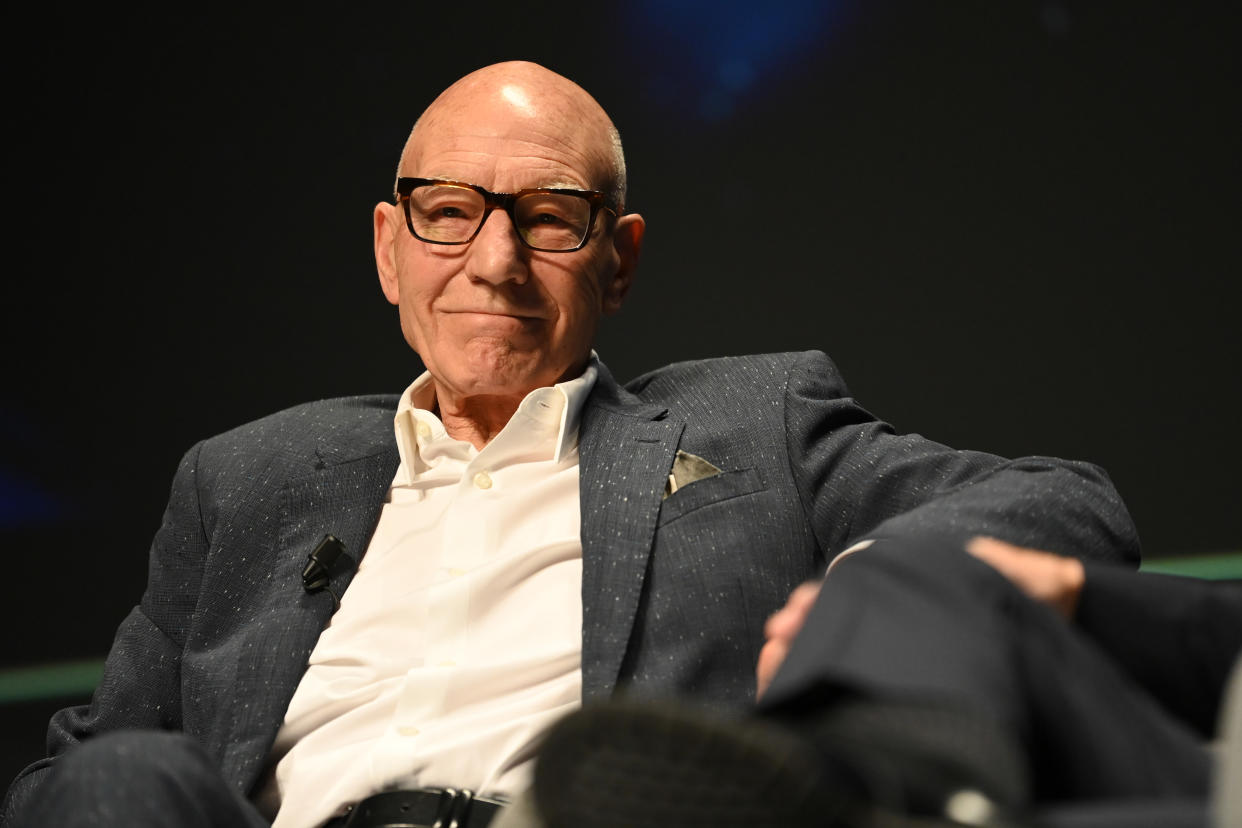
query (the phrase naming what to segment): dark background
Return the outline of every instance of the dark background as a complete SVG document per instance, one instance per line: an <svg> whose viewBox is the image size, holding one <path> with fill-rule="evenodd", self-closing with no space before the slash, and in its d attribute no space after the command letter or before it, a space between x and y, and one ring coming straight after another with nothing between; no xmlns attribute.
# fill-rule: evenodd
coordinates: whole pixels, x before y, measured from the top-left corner
<svg viewBox="0 0 1242 828"><path fill-rule="evenodd" d="M331 395L400 391L420 370L378 288L371 255L371 206L390 195L396 159L413 119L445 85L480 65L510 57L537 60L581 83L614 115L630 159L630 206L649 222L643 263L626 311L606 325L598 351L620 379L680 358L819 347L835 358L861 402L902 430L1008 455L1040 453L1093 460L1109 470L1137 520L1150 556L1241 548L1237 279L1242 269L1237 48L1233 4L1102 2L636 2L618 4L386 5L351 13L61 12L59 5L13 13L3 36L8 118L4 380L0 419L0 533L9 574L2 667L103 655L116 625L140 594L147 553L179 455L197 440L288 405ZM6 752L33 759L48 710L61 701L7 707Z"/></svg>

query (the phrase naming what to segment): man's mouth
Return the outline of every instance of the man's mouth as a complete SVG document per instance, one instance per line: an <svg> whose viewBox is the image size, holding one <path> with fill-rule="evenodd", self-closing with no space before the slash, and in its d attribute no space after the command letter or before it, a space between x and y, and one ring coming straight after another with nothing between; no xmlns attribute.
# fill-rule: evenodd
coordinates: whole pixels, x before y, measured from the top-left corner
<svg viewBox="0 0 1242 828"><path fill-rule="evenodd" d="M452 315L459 315L485 317L516 319L524 321L534 321L543 320L543 316L535 313L521 310L471 309L453 309L449 310L442 310L441 313Z"/></svg>

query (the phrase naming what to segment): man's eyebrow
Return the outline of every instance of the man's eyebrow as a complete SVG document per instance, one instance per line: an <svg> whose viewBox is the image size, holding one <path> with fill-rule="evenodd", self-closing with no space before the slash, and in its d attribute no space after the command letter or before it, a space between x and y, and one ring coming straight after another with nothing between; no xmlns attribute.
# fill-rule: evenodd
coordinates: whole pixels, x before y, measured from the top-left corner
<svg viewBox="0 0 1242 828"><path fill-rule="evenodd" d="M492 192L503 193L516 192L523 189L566 189L587 192L595 191L591 187L585 186L580 182L563 179L556 179L547 183L541 183L526 187L517 188L512 190L495 190ZM444 181L475 186L483 186L476 183L449 176L426 175L418 177L434 181Z"/></svg>
<svg viewBox="0 0 1242 828"><path fill-rule="evenodd" d="M516 192L523 189L566 189L584 191L589 191L590 187L585 187L581 182L564 179L553 179L552 181L536 183L528 186L517 188L513 190L507 190L507 192Z"/></svg>
<svg viewBox="0 0 1242 828"><path fill-rule="evenodd" d="M589 190L589 188L584 188L579 182L565 182L563 183L554 183L542 185L542 188L549 189L561 189L584 190Z"/></svg>

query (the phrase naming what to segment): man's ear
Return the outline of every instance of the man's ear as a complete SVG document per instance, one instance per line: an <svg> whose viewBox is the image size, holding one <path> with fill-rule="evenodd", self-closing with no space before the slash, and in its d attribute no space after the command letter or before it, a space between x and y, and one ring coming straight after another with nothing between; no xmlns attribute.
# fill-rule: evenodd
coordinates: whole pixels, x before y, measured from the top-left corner
<svg viewBox="0 0 1242 828"><path fill-rule="evenodd" d="M373 237L375 259L381 288L388 301L397 306L399 299L399 284L395 249L397 233L405 229L397 206L386 202L379 202L373 212Z"/></svg>
<svg viewBox="0 0 1242 828"><path fill-rule="evenodd" d="M645 221L639 214L631 213L618 218L613 233L613 244L618 257L618 266L612 277L604 287L603 300L603 312L610 315L619 311L632 283L639 258L645 230Z"/></svg>

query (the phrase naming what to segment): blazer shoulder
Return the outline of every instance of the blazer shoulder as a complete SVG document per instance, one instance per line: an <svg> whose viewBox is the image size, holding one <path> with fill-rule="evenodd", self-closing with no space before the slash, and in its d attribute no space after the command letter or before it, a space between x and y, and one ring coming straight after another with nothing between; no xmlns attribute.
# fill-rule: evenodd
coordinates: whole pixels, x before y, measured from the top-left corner
<svg viewBox="0 0 1242 828"><path fill-rule="evenodd" d="M840 372L830 358L821 350L732 356L677 362L637 377L625 385L626 390L643 399L654 400L685 395L699 396L706 391L736 396L740 393L764 391L771 395L778 385L782 388L791 377L800 373L809 373L843 386Z"/></svg>
<svg viewBox="0 0 1242 828"><path fill-rule="evenodd" d="M398 395L370 395L328 399L300 404L241 425L203 441L199 453L203 460L213 460L229 465L230 461L251 462L261 458L316 462L364 457L395 449L393 422L398 400Z"/></svg>

